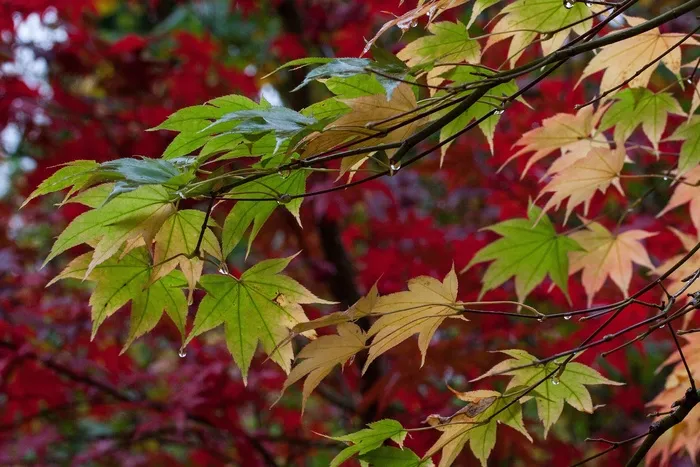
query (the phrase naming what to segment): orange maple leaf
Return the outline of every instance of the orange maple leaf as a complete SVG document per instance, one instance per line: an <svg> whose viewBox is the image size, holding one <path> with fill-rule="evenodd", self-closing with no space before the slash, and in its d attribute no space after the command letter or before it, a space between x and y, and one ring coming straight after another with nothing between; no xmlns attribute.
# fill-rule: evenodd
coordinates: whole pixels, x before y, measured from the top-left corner
<svg viewBox="0 0 700 467"><path fill-rule="evenodd" d="M587 229L573 233L569 236L579 243L585 251L573 251L569 253L570 263L569 274L572 275L582 270L582 282L588 298L588 306L591 306L594 296L602 287L607 277L609 276L627 298L632 275L632 264L636 263L651 269L654 267L641 240L656 235L642 230L631 230L615 235L599 223L592 222L587 225Z"/></svg>
<svg viewBox="0 0 700 467"><path fill-rule="evenodd" d="M700 233L700 166L699 166L683 174L685 183L679 184L676 188L668 203L657 216L657 218L676 208L689 202L690 217L696 230Z"/></svg>
<svg viewBox="0 0 700 467"><path fill-rule="evenodd" d="M524 154L535 151L526 164L521 177L525 175L532 165L557 150L561 150L561 156L552 163L546 174L550 175L560 172L588 154L593 149L598 147L609 148L609 144L599 141L593 141L592 137L608 105L599 107L595 113L591 106L584 107L575 114L560 113L543 120L542 126L526 132L513 146L524 146L505 162L504 166L514 159Z"/></svg>
<svg viewBox="0 0 700 467"><path fill-rule="evenodd" d="M558 207L563 200L568 198L565 222L575 207L584 202L584 214L587 214L591 200L597 191L605 192L612 184L620 193L624 194L620 182L620 172L625 162L626 156L624 149L619 148L614 150L603 148L593 148L588 154L557 174L542 191L540 195L552 192L553 196L549 199L543 208L543 213L554 207Z"/></svg>
<svg viewBox="0 0 700 467"><path fill-rule="evenodd" d="M600 89L600 93L613 89L629 79L628 87L646 87L656 66L652 66L640 72L643 67L673 47L685 35L678 33L661 33L657 27L641 34L605 47L588 63L577 85L585 78L600 71L604 71ZM675 75L679 75L681 66L681 50L677 47L671 51L659 60ZM628 24L634 27L647 21L643 18L625 16ZM690 37L682 45L698 45L698 41ZM633 75L639 72L638 76Z"/></svg>

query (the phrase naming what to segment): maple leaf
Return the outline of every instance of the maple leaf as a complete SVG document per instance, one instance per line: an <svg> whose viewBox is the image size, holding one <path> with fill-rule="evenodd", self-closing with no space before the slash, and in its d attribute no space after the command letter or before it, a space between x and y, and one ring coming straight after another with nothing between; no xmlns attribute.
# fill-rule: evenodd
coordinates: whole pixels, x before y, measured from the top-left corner
<svg viewBox="0 0 700 467"><path fill-rule="evenodd" d="M262 134L269 133L273 134L275 138L274 154L281 148L282 142L298 135L308 133L318 122L313 118L284 107L275 106L266 108L247 110L241 110L228 113L208 126L203 130L208 130L226 123L235 122L233 132L249 137L258 137Z"/></svg>
<svg viewBox="0 0 700 467"><path fill-rule="evenodd" d="M610 106L602 119L599 130L603 131L615 126L614 139L619 145L623 145L637 127L641 124L644 132L651 142L654 149L658 151L658 145L667 123L667 117L669 113L684 115L685 114L678 102L671 94L662 92L654 93L645 88L629 88L615 94L616 102Z"/></svg>
<svg viewBox="0 0 700 467"><path fill-rule="evenodd" d="M318 67L308 73L303 82L293 90L295 91L303 87L314 80L322 80L332 78L347 78L359 75L369 74L373 74L376 80L381 84L385 91L387 99L390 100L395 89L406 76L409 71L405 64L392 55L393 60L382 63L362 58L342 58L333 60ZM382 51L377 50L377 55Z"/></svg>
<svg viewBox="0 0 700 467"><path fill-rule="evenodd" d="M676 208L687 203L689 204L690 216L696 231L700 232L700 166L690 170L683 175L684 183L679 183L676 187L668 203L656 217L659 217Z"/></svg>
<svg viewBox="0 0 700 467"><path fill-rule="evenodd" d="M557 208L564 199L568 198L565 221L577 205L584 203L584 213L587 214L590 203L596 191L605 193L609 186L613 185L622 195L624 193L620 184L620 174L626 159L625 149L614 149L594 148L588 154L557 174L543 189L540 196L546 193L554 193L543 208L542 213L546 212L552 208Z"/></svg>
<svg viewBox="0 0 700 467"><path fill-rule="evenodd" d="M590 30L592 23L591 15L592 11L601 11L600 6L587 7L581 2L574 3L572 7L568 8L559 0L518 0L503 8L498 15L504 15L495 25L486 44L485 49L501 41L512 38L508 52L511 67L515 64L525 51L526 47L536 41L537 37L551 31L560 30L541 42L543 53L547 55L560 48L572 32L580 35ZM575 26L565 27L571 24Z"/></svg>
<svg viewBox="0 0 700 467"><path fill-rule="evenodd" d="M129 246L125 252L142 241L149 245L162 224L175 210L171 196L164 187L156 185L146 185L117 197L98 208L82 214L74 219L57 238L44 264L48 263L54 257L70 248L99 238L87 274L95 267L116 253L126 242Z"/></svg>
<svg viewBox="0 0 700 467"><path fill-rule="evenodd" d="M367 42L362 54L363 55L368 52L380 36L385 32L394 26L398 26L403 32L417 25L417 20L426 15L432 23L441 13L448 9L463 5L470 0L427 0L419 3L417 7L385 23L371 39Z"/></svg>
<svg viewBox="0 0 700 467"><path fill-rule="evenodd" d="M300 362L293 367L282 388L282 393L290 386L306 376L303 388L302 415L305 408L306 401L316 387L331 371L337 365L342 366L357 353L365 348L366 335L358 326L351 323L342 323L337 325L337 335L325 335L317 338L302 348L296 357Z"/></svg>
<svg viewBox="0 0 700 467"><path fill-rule="evenodd" d="M481 49L479 43L469 37L467 27L459 21L453 22L447 22L432 23L427 26L431 35L419 38L411 42L398 53L397 57L406 62L407 65L412 67L429 64L433 67L427 72L427 84L434 86L438 85L444 80L439 76L455 67L455 63L463 62L474 63L479 63ZM440 65L444 62L448 65Z"/></svg>
<svg viewBox="0 0 700 467"><path fill-rule="evenodd" d="M506 407L514 398L495 391L483 390L462 393L456 393L458 398L468 403L466 407L450 417L446 418L434 415L428 417L427 422L443 433L425 455L424 460L442 450L439 467L446 467L451 466L468 441L471 450L483 466L487 466L487 460L496 443L496 434L498 425L502 423L518 431L532 442L532 438L525 428L522 418L521 404L516 403Z"/></svg>
<svg viewBox="0 0 700 467"><path fill-rule="evenodd" d="M416 98L411 86L403 83L395 89L391 99L387 100L383 94L378 94L340 100L353 111L342 116L319 133L310 134L302 143L301 150L302 157L308 157L360 138L375 134L394 126L415 116L410 114L406 114L417 107ZM385 135L370 139L360 143L353 144L352 149L403 141L425 123L426 119L422 118L399 127ZM344 158L341 170L346 171L357 164L357 160L348 162L348 158ZM392 149L385 151L390 159L397 149ZM360 162L365 160L370 156L364 155L359 157ZM378 123L370 129L367 126L373 122Z"/></svg>
<svg viewBox="0 0 700 467"><path fill-rule="evenodd" d="M237 122L224 122L224 124L212 125L212 121L219 119L228 113L246 110L264 109L270 106L263 101L260 105L241 95L229 95L210 100L206 104L182 108L170 116L162 123L156 127L149 129L149 131L164 130L176 131L180 133L173 139L165 150L162 157L166 159L174 159L191 153L204 146L215 134L232 130Z"/></svg>
<svg viewBox="0 0 700 467"><path fill-rule="evenodd" d="M678 33L661 33L658 27L621 41L605 46L591 60L585 68L577 85L585 78L599 72L604 71L599 91L601 94L618 86L630 79L628 87L646 87L656 67L652 66L642 71L643 67L671 49L685 35ZM678 77L681 67L681 49L677 47L665 55L658 61L664 65ZM636 26L645 22L645 19L626 16L626 20L630 26ZM699 45L695 39L690 38L681 45Z"/></svg>
<svg viewBox="0 0 700 467"><path fill-rule="evenodd" d="M422 358L421 365L423 365L430 341L435 332L445 319L449 317L465 319L458 313L462 306L456 304L458 281L453 267L442 282L429 276L422 276L411 279L408 283L408 291L399 292L383 296L378 299L372 310L372 315L379 316L367 333L367 337L373 337L369 350L368 357L363 369L363 374L369 366L379 356L415 334L419 334L418 343Z"/></svg>
<svg viewBox="0 0 700 467"><path fill-rule="evenodd" d="M402 448L407 432L398 421L390 419L384 419L367 424L368 428L347 435L336 437L330 437L334 440L353 444L340 452L330 463L330 467L337 467L347 460L356 455L362 455L381 447L384 442L389 439L395 442Z"/></svg>
<svg viewBox="0 0 700 467"><path fill-rule="evenodd" d="M546 437L550 428L559 418L566 402L578 411L591 413L595 410L587 386L594 385L620 385L624 384L607 379L595 370L585 365L575 362L569 362L562 369L561 364L564 358L543 364L533 365L540 360L527 352L517 349L500 351L512 358L500 362L485 374L471 381L476 381L496 374L508 376L512 376L507 387L506 392L525 387L529 387L541 380L551 373L555 374L538 386L531 392L537 404L538 415L544 426L544 436Z"/></svg>
<svg viewBox="0 0 700 467"><path fill-rule="evenodd" d="M283 205L295 218L301 226L300 209L303 198L291 198L291 196L303 194L305 191L308 172L304 170L296 170L289 174L273 174L228 191L227 196L238 200L225 219L222 234L222 244L224 257L228 255L240 242L248 228L253 224L248 239L247 253L249 252L253 241L269 217L279 205ZM260 197L279 200L261 201Z"/></svg>
<svg viewBox="0 0 700 467"><path fill-rule="evenodd" d="M515 276L515 286L518 300L522 302L529 293L548 275L557 286L568 296L568 288L567 284L569 263L568 252L580 249L579 245L569 237L557 234L550 220L534 203L528 211L528 219L510 219L486 228L503 237L479 250L462 272L481 262L494 261L488 268L482 279L483 283L480 297L488 291L498 287L511 277Z"/></svg>
<svg viewBox="0 0 700 467"><path fill-rule="evenodd" d="M692 116L700 106L700 81L696 81L695 87L693 91L693 96L691 102L690 111L689 109L688 115Z"/></svg>
<svg viewBox="0 0 700 467"><path fill-rule="evenodd" d="M165 221L155 237L155 243L153 259L154 264L151 275L151 281L155 281L167 275L179 265L187 280L189 291L188 301L192 299L192 294L198 280L202 273L203 263L201 258L193 256L205 218L205 213L198 210L179 210ZM201 247L202 251L210 254L220 261L224 260L218 240L209 227L204 231Z"/></svg>
<svg viewBox="0 0 700 467"><path fill-rule="evenodd" d="M679 157L677 175L682 175L695 168L700 164L700 116L693 116L691 119L683 123L676 129L672 135L667 138L670 141L683 141L681 148Z"/></svg>
<svg viewBox="0 0 700 467"><path fill-rule="evenodd" d="M514 80L492 88L487 95L472 105L463 113L443 126L440 132L440 142L445 141L462 130L473 120L481 118L493 110L495 106L500 106L500 97L514 95L518 89ZM448 78L458 84L464 84L476 81L479 77L473 74L477 68L469 66L460 66L459 68L447 74ZM493 140L495 128L501 117L500 113L494 113L479 124L479 128L487 139L491 151L493 154ZM441 164L446 154L448 149L454 141L451 141L441 146ZM443 111L435 113L433 119L439 119L453 108L448 108ZM490 74L491 72L478 68L479 74ZM466 96L470 93L464 93L461 97Z"/></svg>
<svg viewBox="0 0 700 467"><path fill-rule="evenodd" d="M695 254L675 270L667 279L666 288L671 294L683 288L686 284L684 279L694 274L696 270L700 269L700 255ZM700 235L694 238L672 227L668 227L676 236L680 240L682 245L686 252L691 251L700 241ZM671 257L652 271L653 274L660 275L671 269L686 253ZM680 299L686 300L690 300L687 294L692 294L700 291L700 281L695 281ZM690 312L686 317L684 326L693 314Z"/></svg>
<svg viewBox="0 0 700 467"><path fill-rule="evenodd" d="M408 448L398 448L391 446L382 446L367 453L360 456L360 461L367 463L371 466L382 467L433 467L434 465L431 459L423 460Z"/></svg>
<svg viewBox="0 0 700 467"><path fill-rule="evenodd" d="M355 321L363 317L370 315L373 311L378 299L378 293L377 286L375 283L366 296L362 297L346 311L332 313L313 320L295 325L293 329L294 333L303 333L307 331L329 326Z"/></svg>
<svg viewBox="0 0 700 467"><path fill-rule="evenodd" d="M187 303L181 289L181 276L171 274L149 284L151 270L150 257L145 248L136 248L119 259L115 257L108 259L87 272L92 261L93 252L86 253L76 258L59 274L47 286L66 278L84 279L95 282L95 288L90 298L91 311L93 323L92 338L94 338L99 327L105 319L132 300L130 327L129 334L122 353L126 350L133 340L154 328L159 321L164 310L173 321L182 335L184 335L187 312Z"/></svg>
<svg viewBox="0 0 700 467"><path fill-rule="evenodd" d="M265 260L248 269L238 279L227 274L201 276L200 283L207 294L200 303L191 332L185 342L185 346L195 337L224 323L227 345L246 382L249 367L259 341L272 360L279 364L289 374L293 357L293 350L291 344L277 345L287 336L295 324L308 320L300 305L313 303L326 304L333 303L318 298L296 281L280 273L294 257Z"/></svg>
<svg viewBox="0 0 700 467"><path fill-rule="evenodd" d="M609 148L609 144L594 140L593 136L597 133L596 128L608 106L601 106L595 112L592 106L587 106L579 110L576 114L560 113L543 120L542 125L523 134L514 146L524 146L505 162L504 166L517 157L535 151L527 162L521 176L522 179L533 164L557 150L561 150L561 156L551 164L545 175L550 175L560 172L588 154L594 148Z"/></svg>
<svg viewBox="0 0 700 467"><path fill-rule="evenodd" d="M588 298L588 304L590 308L594 296L602 287L607 277L609 276L627 298L632 276L632 262L651 269L655 269L641 241L656 234L640 230L631 230L615 235L599 223L591 222L586 224L586 229L575 232L570 235L585 251L572 251L569 256L570 264L569 274L572 275L582 270L582 282Z"/></svg>
<svg viewBox="0 0 700 467"><path fill-rule="evenodd" d="M28 196L21 206L23 207L37 197L65 189L70 187L66 197L83 188L90 180L94 172L99 166L97 162L89 160L78 160L72 161L60 168L49 177L40 183L38 187Z"/></svg>
<svg viewBox="0 0 700 467"><path fill-rule="evenodd" d="M696 406L677 424L663 434L654 444L647 455L647 459L651 461L660 456L660 465L668 465L671 458L674 454L679 453L685 449L694 460L700 452L700 439L698 435L700 428L700 406ZM667 376L664 388L648 405L656 408L660 411L666 411L673 408L677 402L685 396L690 384L687 371L679 353L676 351L663 363L658 367L657 372L669 365L674 365L671 373ZM684 357L692 375L700 370L700 334L688 334L682 337L687 341L682 347Z"/></svg>

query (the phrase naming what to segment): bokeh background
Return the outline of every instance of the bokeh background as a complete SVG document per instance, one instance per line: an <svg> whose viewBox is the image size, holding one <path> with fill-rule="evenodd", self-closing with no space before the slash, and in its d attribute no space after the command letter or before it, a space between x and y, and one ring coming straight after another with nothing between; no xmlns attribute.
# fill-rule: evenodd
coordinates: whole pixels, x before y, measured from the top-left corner
<svg viewBox="0 0 700 467"><path fill-rule="evenodd" d="M339 434L357 430L369 421L389 417L415 428L431 413L449 414L457 408L446 385L459 389L501 358L485 351L520 346L541 357L562 350L591 331L584 322L530 323L490 317L441 328L423 368L418 368L417 345L410 340L376 363L362 380L355 364L335 373L319 387L301 418L299 388L294 388L272 407L286 375L272 363L256 358L246 388L217 330L194 341L183 358L178 357L179 336L166 317L153 333L137 341L125 355L118 355L127 332L128 309L113 315L90 342L89 285L76 282L44 287L79 249L41 268L53 238L82 210L77 204L56 209L60 196L43 198L18 211L26 195L59 164L78 159L106 160L137 155L158 157L173 136L167 132L145 132L179 108L234 92L299 109L326 95L321 85L290 93L303 77L303 71L288 71L261 78L284 62L306 56L357 56L383 21L414 6L412 0L345 1L341 0L140 0L0 0L0 465L326 465L342 446L314 433ZM396 176L308 200L302 208L303 231L287 212L276 212L256 240L249 262L303 251L289 272L319 296L340 302L339 309L352 303L377 281L383 294L401 290L409 278L419 275L443 276L454 263L459 268L494 237L478 229L503 219L524 214L547 164L521 182L517 163L496 174L519 136L556 112L569 112L593 93L584 86L574 87L583 63L576 60L525 96L533 109L516 104L503 117L497 131L493 156L481 134L470 133L453 145L442 170L435 157ZM590 416L567 409L546 441L537 427L533 445L508 428L500 428L492 465L565 465L593 449L582 441L589 436L626 437L648 427L644 406L660 389L664 378L654 372L673 348L665 338L649 339L594 365L609 377L627 382L626 386L595 391L595 400L607 404ZM656 264L681 246L664 228L668 223L692 233L686 210L676 210L662 221L655 218L669 197L662 191L650 197L628 220L637 228L663 231L647 245ZM564 297L544 284L533 294L533 302L543 311L562 311L568 307ZM425 31L421 23L404 34L396 27L379 41L394 52ZM460 299L476 299L482 267L460 277ZM595 198L591 211L609 213L614 220L624 199ZM413 433L406 443L421 455L437 437L432 432ZM640 1L633 13L647 18L675 2ZM586 305L582 288L573 277L570 283L574 305ZM332 185L334 177L315 174L309 188L316 190ZM639 319L647 310L641 307L619 319L619 329ZM228 260L232 269L245 270L244 252L236 250ZM492 48L487 59L499 64L505 57L505 44ZM612 285L596 299L603 302L622 298ZM508 300L515 295L510 284L488 297ZM600 465L618 465L628 454L622 449ZM445 15L443 19L468 19L468 6ZM632 199L650 187L642 181L629 185ZM679 32L690 29L685 18L665 27ZM663 87L671 77L656 72L652 87ZM470 453L463 453L458 465L478 465ZM645 284L649 275L636 274L631 290ZM536 418L531 406L524 415L533 426ZM648 156L648 172L659 162ZM308 309L313 318L328 310ZM476 23L482 28L490 18L487 14Z"/></svg>

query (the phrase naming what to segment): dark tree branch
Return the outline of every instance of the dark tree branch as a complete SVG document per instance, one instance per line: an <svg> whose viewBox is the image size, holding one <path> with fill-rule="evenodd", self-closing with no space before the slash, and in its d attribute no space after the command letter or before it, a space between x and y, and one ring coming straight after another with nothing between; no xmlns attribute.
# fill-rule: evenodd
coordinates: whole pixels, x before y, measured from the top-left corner
<svg viewBox="0 0 700 467"><path fill-rule="evenodd" d="M675 409L668 415L650 425L648 434L637 450L627 463L626 467L634 467L640 464L644 459L646 455L654 444L663 434L682 421L700 401L700 396L696 390L688 388L684 397L675 403Z"/></svg>

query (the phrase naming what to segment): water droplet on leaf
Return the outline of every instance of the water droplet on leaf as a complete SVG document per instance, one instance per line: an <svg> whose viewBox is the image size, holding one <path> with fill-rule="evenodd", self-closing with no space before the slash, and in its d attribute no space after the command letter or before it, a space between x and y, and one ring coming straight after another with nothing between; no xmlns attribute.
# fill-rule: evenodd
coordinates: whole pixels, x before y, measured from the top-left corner
<svg viewBox="0 0 700 467"><path fill-rule="evenodd" d="M290 195L288 194L280 194L277 199L277 203L281 205L286 204L288 204L292 199Z"/></svg>
<svg viewBox="0 0 700 467"><path fill-rule="evenodd" d="M280 169L279 171L278 169L278 174L281 178L285 179L290 175L291 171L287 169Z"/></svg>
<svg viewBox="0 0 700 467"><path fill-rule="evenodd" d="M394 175L400 170L401 166L399 162L395 163L391 163L390 166L390 171L389 175L392 176Z"/></svg>
<svg viewBox="0 0 700 467"><path fill-rule="evenodd" d="M574 7L575 1L576 0L564 0L563 3L564 7L567 9L571 9Z"/></svg>
<svg viewBox="0 0 700 467"><path fill-rule="evenodd" d="M573 317L571 315L567 315L563 317L565 318L564 319L568 321L569 320Z"/></svg>
<svg viewBox="0 0 700 467"><path fill-rule="evenodd" d="M179 357L182 358L186 357L186 352L184 348L181 348L178 353Z"/></svg>
<svg viewBox="0 0 700 467"><path fill-rule="evenodd" d="M559 379L556 376L551 378L551 383L554 385L559 385L560 383Z"/></svg>

